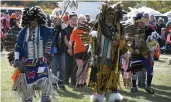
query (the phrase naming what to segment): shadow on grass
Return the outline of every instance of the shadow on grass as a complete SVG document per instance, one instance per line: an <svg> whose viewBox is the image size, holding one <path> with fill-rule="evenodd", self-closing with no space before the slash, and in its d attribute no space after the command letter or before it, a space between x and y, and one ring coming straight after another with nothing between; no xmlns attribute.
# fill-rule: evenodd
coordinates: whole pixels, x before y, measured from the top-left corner
<svg viewBox="0 0 171 102"><path fill-rule="evenodd" d="M89 87L83 88L75 88L75 86L69 86L71 85L67 86L73 89L73 91L84 93L82 94L87 95L91 95L92 91L93 90Z"/></svg>
<svg viewBox="0 0 171 102"><path fill-rule="evenodd" d="M171 87L168 86L158 85L153 84L152 87L153 87L160 90L168 90L166 91L170 90L171 92Z"/></svg>
<svg viewBox="0 0 171 102"><path fill-rule="evenodd" d="M59 96L63 97L67 97L79 99L83 99L84 95L77 94L67 90L61 91L63 90L59 90L57 91Z"/></svg>
<svg viewBox="0 0 171 102"><path fill-rule="evenodd" d="M119 91L124 98L122 101L123 102L139 102L143 100L146 102L171 102L171 97L170 99L171 93L170 94L171 87L158 85L152 85L153 89L154 87L155 94L153 95L149 94L143 89L139 89L138 93L137 94L133 94L129 91L126 91L122 89ZM79 99L83 99L85 96L86 95L91 95L92 91L91 88L85 88L75 89L75 87L73 86L67 86L75 92L79 92L79 94L74 93L70 91L66 91L68 90L61 92L63 91L59 91L58 94L63 97L70 97ZM107 92L105 95L106 99L108 100L110 93L111 92Z"/></svg>
<svg viewBox="0 0 171 102"><path fill-rule="evenodd" d="M167 62L163 60L159 60L156 62L167 63Z"/></svg>
<svg viewBox="0 0 171 102"><path fill-rule="evenodd" d="M171 94L169 94L169 93L157 90L153 90L155 91L155 94L153 95L147 93L143 90L139 90L137 94L133 94L130 92L129 92L122 90L120 93L124 96L131 97L133 99L140 99L138 98L143 97L143 99L144 99L148 102L148 101L153 102L171 102L171 97L170 99ZM141 102L137 100L138 101L129 100L126 98L121 102Z"/></svg>
<svg viewBox="0 0 171 102"><path fill-rule="evenodd" d="M136 101L125 99L123 99L122 102L138 102Z"/></svg>
<svg viewBox="0 0 171 102"><path fill-rule="evenodd" d="M170 102L171 102L171 87L159 85L152 85L152 86L156 92L156 94L162 95L165 96L170 97Z"/></svg>

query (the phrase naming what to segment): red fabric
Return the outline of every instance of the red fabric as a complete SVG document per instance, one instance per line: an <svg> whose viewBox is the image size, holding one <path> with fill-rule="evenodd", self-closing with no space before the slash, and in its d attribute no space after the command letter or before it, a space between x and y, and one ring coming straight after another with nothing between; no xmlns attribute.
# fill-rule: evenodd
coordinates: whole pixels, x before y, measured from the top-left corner
<svg viewBox="0 0 171 102"><path fill-rule="evenodd" d="M167 43L170 44L171 44L171 38L170 34L168 34L167 39Z"/></svg>
<svg viewBox="0 0 171 102"><path fill-rule="evenodd" d="M157 57L159 60L160 54L160 47L161 46L157 45L157 49L156 47L154 54L156 58Z"/></svg>
<svg viewBox="0 0 171 102"><path fill-rule="evenodd" d="M63 21L68 21L69 19L69 17L68 16L64 16L63 19Z"/></svg>
<svg viewBox="0 0 171 102"><path fill-rule="evenodd" d="M151 24L149 24L149 27L153 29L154 31L155 29L155 27Z"/></svg>
<svg viewBox="0 0 171 102"><path fill-rule="evenodd" d="M8 19L4 17L2 17L1 20L1 24L4 28L3 22L4 24L4 19L6 19L6 24L4 25L8 28L10 28L10 23Z"/></svg>
<svg viewBox="0 0 171 102"><path fill-rule="evenodd" d="M170 31L171 30L171 26L168 26L167 30Z"/></svg>

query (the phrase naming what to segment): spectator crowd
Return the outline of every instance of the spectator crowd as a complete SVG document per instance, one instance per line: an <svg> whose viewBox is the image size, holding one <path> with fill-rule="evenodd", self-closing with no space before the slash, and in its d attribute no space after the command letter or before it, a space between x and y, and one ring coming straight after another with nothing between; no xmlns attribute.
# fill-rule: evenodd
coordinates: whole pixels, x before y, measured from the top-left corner
<svg viewBox="0 0 171 102"><path fill-rule="evenodd" d="M50 52L52 56L52 63L51 65L52 71L57 77L58 75L60 80L58 83L59 88L65 89L65 85L70 85L69 80L71 77L71 85L76 85L77 88L85 87L88 84L87 81L90 78L86 78L89 67L82 77L81 82L81 83L77 80L76 76L79 76L80 70L83 70L79 67L83 67L83 63L85 63L81 60L75 60L75 56L71 56L69 50L68 45L70 40L75 40L75 38L71 37L73 29L78 26L82 20L86 22L91 22L91 18L90 15L86 14L79 17L75 14L74 13L70 14L66 11L63 17L56 12L56 14L57 15L49 17L47 14L48 19L47 26L53 28L58 30L56 31L60 31L61 36L55 36L59 38L55 38L53 39L58 39L58 41L52 41L51 48ZM168 21L165 25L164 20L165 19L159 18L156 22L154 15L149 16L149 14L144 14L144 17L147 18L145 22L146 25L148 25L160 35L161 39L159 42L159 49L157 50L163 54L168 53L166 54L171 54L171 21ZM20 28L20 24L22 17L22 15L20 11L16 11L10 15L9 16L9 12L1 13L1 38L6 34L14 34L15 30L20 31L21 27ZM81 69L77 71L77 66ZM58 42L57 47L55 43L55 42ZM79 55L78 54L77 58L83 55ZM123 62L123 66L125 62ZM61 28L58 27L61 26ZM125 85L126 87L126 82Z"/></svg>

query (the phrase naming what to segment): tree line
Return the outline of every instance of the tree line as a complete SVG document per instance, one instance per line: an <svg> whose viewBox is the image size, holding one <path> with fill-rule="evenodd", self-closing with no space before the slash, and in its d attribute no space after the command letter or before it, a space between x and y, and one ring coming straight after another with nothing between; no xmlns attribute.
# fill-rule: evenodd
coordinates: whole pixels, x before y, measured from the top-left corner
<svg viewBox="0 0 171 102"><path fill-rule="evenodd" d="M154 9L162 13L163 13L167 12L171 10L171 1L164 0L160 1L162 0L154 0L152 1L122 1L123 5L124 5L123 8L124 10L129 11L128 7L139 7L146 6ZM49 0L40 1L36 0L38 1L28 1L22 0L24 1L1 1L2 5L3 7L3 5L10 6L24 6L22 7L29 6L27 7L34 6L39 6L43 8L53 9L58 6L56 6L56 1L47 1ZM120 0L116 1L110 0L111 3L115 3L119 1ZM94 1L98 1L96 0L82 0L83 1L90 1L88 2ZM62 0L58 0L58 2L64 1ZM79 1L81 1L79 0L77 0Z"/></svg>

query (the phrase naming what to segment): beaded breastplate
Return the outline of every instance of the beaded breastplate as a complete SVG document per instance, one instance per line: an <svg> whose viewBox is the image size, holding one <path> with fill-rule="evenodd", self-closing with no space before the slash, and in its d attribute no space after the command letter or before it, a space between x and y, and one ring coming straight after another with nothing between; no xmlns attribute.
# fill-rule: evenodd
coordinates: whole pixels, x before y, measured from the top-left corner
<svg viewBox="0 0 171 102"><path fill-rule="evenodd" d="M43 57L43 40L41 38L39 33L37 34L37 38L35 32L36 31L32 31L27 42L28 52L28 59L32 59L41 58Z"/></svg>

